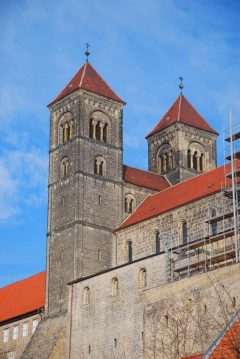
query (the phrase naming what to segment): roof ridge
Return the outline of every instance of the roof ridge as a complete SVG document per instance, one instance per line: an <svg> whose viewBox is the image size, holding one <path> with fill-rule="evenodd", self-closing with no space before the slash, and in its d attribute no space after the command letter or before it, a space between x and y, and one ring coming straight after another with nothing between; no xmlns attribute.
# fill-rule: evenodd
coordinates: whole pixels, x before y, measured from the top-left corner
<svg viewBox="0 0 240 359"><path fill-rule="evenodd" d="M81 88L82 84L86 71L86 67L88 62L85 62L83 69L83 71L80 79L79 86L77 87Z"/></svg>
<svg viewBox="0 0 240 359"><path fill-rule="evenodd" d="M3 288L4 289L15 284L20 283L26 280L28 280L36 276L41 274L46 273L46 269L45 271L42 271L35 274L33 274L27 277L13 282L6 285L2 287L0 287L0 292Z"/></svg>
<svg viewBox="0 0 240 359"><path fill-rule="evenodd" d="M182 95L180 95L179 98L179 104L178 113L178 117L177 122L180 122L180 116L182 101Z"/></svg>
<svg viewBox="0 0 240 359"><path fill-rule="evenodd" d="M123 166L131 168L144 172L148 174L155 175L162 178L166 176L159 174L158 174L151 171L145 170L139 168L134 166L126 165L124 164Z"/></svg>

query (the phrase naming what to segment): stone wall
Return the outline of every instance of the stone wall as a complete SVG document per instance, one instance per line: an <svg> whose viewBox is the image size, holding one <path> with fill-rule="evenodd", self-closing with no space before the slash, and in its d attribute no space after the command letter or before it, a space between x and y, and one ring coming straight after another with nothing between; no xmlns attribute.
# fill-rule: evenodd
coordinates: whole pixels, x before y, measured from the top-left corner
<svg viewBox="0 0 240 359"><path fill-rule="evenodd" d="M145 336L144 347L145 359L151 359L155 358L164 359L175 359L185 355L204 353L218 336L239 307L240 303L240 298L237 283L239 282L240 270L240 265L236 264L231 266L207 273L202 274L165 285L145 290L143 295L144 309L144 326Z"/></svg>
<svg viewBox="0 0 240 359"><path fill-rule="evenodd" d="M151 172L160 173L158 157L160 147L167 143L171 146L173 153L173 168L166 173L167 176L170 182L174 184L198 174L196 170L188 168L188 150L190 145L194 142L199 144L203 148L205 157L204 162L204 172L216 168L216 135L212 133L198 129L194 127L188 126L181 123L177 123L162 130L148 138L148 167Z"/></svg>
<svg viewBox="0 0 240 359"><path fill-rule="evenodd" d="M71 348L71 359L95 358L98 359L109 358L122 359L126 358L137 359L143 358L143 338L144 334L143 321L143 290L166 282L165 273L166 255L162 254L127 265L120 268L116 268L101 274L83 279L72 286L72 298L69 299L69 314L72 319L70 344ZM89 288L89 304L84 304L84 288ZM113 278L118 280L117 296L113 289ZM140 271L145 269L146 281L140 279Z"/></svg>
<svg viewBox="0 0 240 359"><path fill-rule="evenodd" d="M123 217L122 208L123 191L122 174L122 104L85 91L79 90L57 103L51 106L50 154L49 177L48 245L47 269L48 273L47 300L46 306L48 313L56 313L67 308L67 293L65 284L69 281L80 276L96 272L110 267L112 262L113 240L112 230L121 222ZM93 117L103 119L108 122L108 131L107 142L90 138L90 122ZM66 142L62 143L61 132L61 125L65 118L71 122L73 127L71 138ZM103 175L97 175L94 170L95 166L95 160L98 155L105 159L106 165ZM67 173L63 176L61 171L61 163L66 157L68 162Z"/></svg>
<svg viewBox="0 0 240 359"><path fill-rule="evenodd" d="M158 216L141 222L116 232L117 250L117 264L119 265L128 262L128 251L127 242L131 240L133 251L133 260L138 259L152 254L156 252L156 232L160 233L161 250L166 250L171 247L177 246L182 243L181 240L181 224L183 220L187 222L188 241L192 241L201 238L205 235L211 234L211 229L209 224L205 222L211 218L211 210L216 209L216 215L222 214L224 212L230 211L230 199L219 193L216 194L202 198L196 201L174 209ZM231 217L229 220L225 221L225 226L231 227L232 223ZM218 231L223 231L223 222L218 222ZM161 203L159 203L159 208L161 208Z"/></svg>

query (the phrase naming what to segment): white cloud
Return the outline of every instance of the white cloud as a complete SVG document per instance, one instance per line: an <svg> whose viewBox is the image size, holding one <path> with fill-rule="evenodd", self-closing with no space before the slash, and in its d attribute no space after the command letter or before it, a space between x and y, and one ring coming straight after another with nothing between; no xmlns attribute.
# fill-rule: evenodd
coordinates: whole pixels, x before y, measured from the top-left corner
<svg viewBox="0 0 240 359"><path fill-rule="evenodd" d="M0 159L0 223L14 218L15 216L20 214L25 205L28 206L39 206L46 202L47 186L47 177L48 161L47 156L35 149L28 151L20 151L18 150L5 153Z"/></svg>

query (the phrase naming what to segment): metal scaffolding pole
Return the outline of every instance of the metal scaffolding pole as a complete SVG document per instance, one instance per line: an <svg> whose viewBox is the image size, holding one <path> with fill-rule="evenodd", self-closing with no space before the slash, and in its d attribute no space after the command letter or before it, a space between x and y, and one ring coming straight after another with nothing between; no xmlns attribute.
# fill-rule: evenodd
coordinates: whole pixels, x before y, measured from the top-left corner
<svg viewBox="0 0 240 359"><path fill-rule="evenodd" d="M234 151L233 138L232 119L232 112L230 108L230 141L231 161L231 169L232 189L233 207L234 227L235 247L235 252L236 260L237 264L239 260L238 245L238 231L237 224L236 205L236 197L235 178L235 170Z"/></svg>

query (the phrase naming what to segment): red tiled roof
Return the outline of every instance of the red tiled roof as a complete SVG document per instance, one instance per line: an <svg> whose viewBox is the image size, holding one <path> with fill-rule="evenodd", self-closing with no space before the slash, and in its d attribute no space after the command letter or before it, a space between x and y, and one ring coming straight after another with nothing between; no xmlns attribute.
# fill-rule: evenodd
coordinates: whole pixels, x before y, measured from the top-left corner
<svg viewBox="0 0 240 359"><path fill-rule="evenodd" d="M37 274L23 280L13 283L2 288L0 288L0 322L2 322L21 315L31 312L40 308L44 307L45 303L45 271Z"/></svg>
<svg viewBox="0 0 240 359"><path fill-rule="evenodd" d="M239 358L240 346L240 323L238 318L230 327L229 329L225 330L221 336L219 341L218 341L217 345L213 345L213 349L202 358L215 359L223 359L221 358L234 359Z"/></svg>
<svg viewBox="0 0 240 359"><path fill-rule="evenodd" d="M155 190L160 191L166 188L170 187L170 185L166 178L163 176L149 172L138 169L124 165L123 168L123 178L125 182L133 184L139 186Z"/></svg>
<svg viewBox="0 0 240 359"><path fill-rule="evenodd" d="M213 133L217 135L218 134L203 118L194 108L184 96L185 95L180 95L174 103L156 126L146 137L147 138L151 136L161 130L177 122L179 122L191 126Z"/></svg>
<svg viewBox="0 0 240 359"><path fill-rule="evenodd" d="M202 354L197 354L199 355L195 355L185 356L180 359L201 359L202 358Z"/></svg>
<svg viewBox="0 0 240 359"><path fill-rule="evenodd" d="M114 93L114 92L92 66L89 62L86 62L80 69L67 85L60 93L50 105L70 94L76 90L80 88L84 89L89 91L117 101L123 103L125 102Z"/></svg>
<svg viewBox="0 0 240 359"><path fill-rule="evenodd" d="M224 184L225 178L225 173L224 166L223 166L189 179L185 181L163 190L158 193L148 197L136 210L133 214L128 217L116 230L117 231L140 222L144 221L191 202L214 193L220 191ZM236 163L237 169L240 169L240 162L239 159ZM226 172L230 171L230 163L226 167ZM230 185L231 181L229 178L226 183Z"/></svg>

